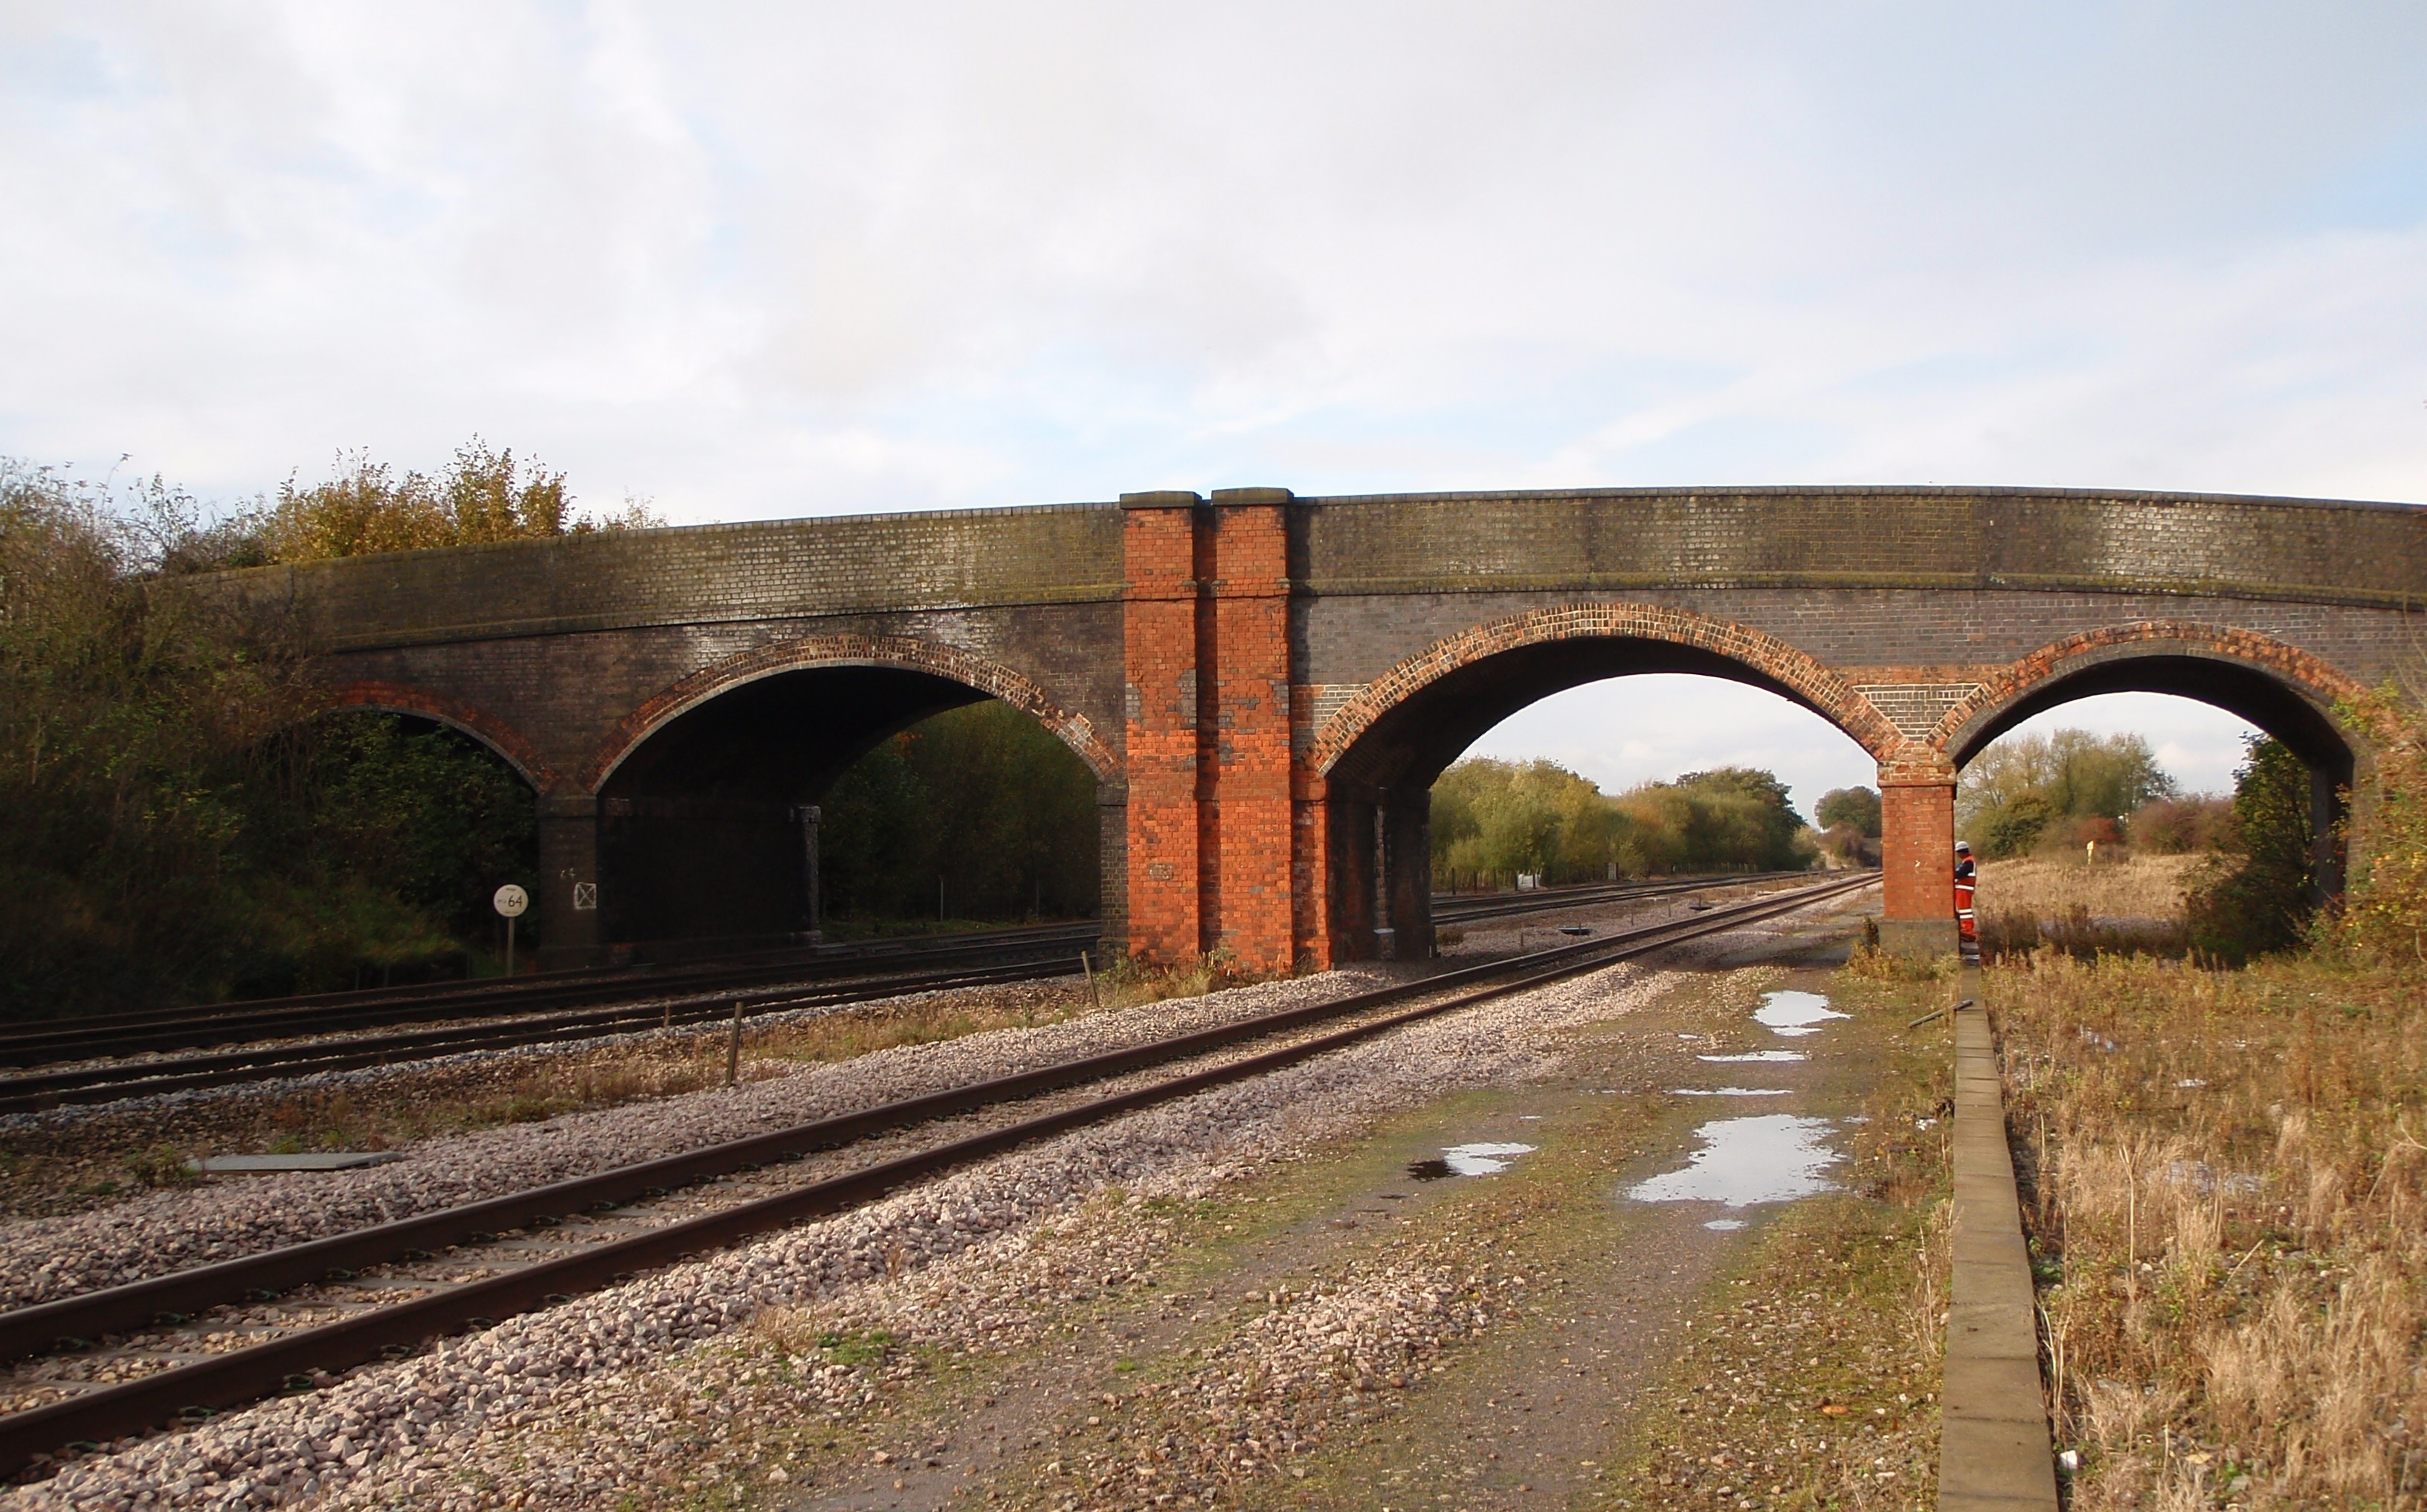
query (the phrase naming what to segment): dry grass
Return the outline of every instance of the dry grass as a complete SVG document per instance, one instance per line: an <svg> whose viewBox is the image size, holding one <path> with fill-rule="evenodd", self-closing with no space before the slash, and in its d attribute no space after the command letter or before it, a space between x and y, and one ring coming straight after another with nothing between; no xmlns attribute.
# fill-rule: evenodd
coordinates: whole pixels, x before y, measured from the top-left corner
<svg viewBox="0 0 2427 1512"><path fill-rule="evenodd" d="M2081 855L2036 856L1980 863L1977 906L1983 917L2020 913L2041 920L2061 920L2083 909L2094 919L2183 919L2186 916L2185 893L2188 883L2212 857L2203 854L2163 855L2134 853L2114 856L2102 855L2097 864L2086 866Z"/></svg>
<svg viewBox="0 0 2427 1512"><path fill-rule="evenodd" d="M2223 974L2146 958L2083 963L2050 951L1988 971L1983 988L1998 1022L2044 1310L2057 1433L2085 1455L2071 1504L2084 1512L2114 1507L2418 1507L2427 1483L2427 1376L2419 1343L2427 1310L2426 1146L2427 1031L2416 1010L2420 979L2292 962Z"/></svg>
<svg viewBox="0 0 2427 1512"><path fill-rule="evenodd" d="M1982 864L1978 902L1982 951L1990 958L2028 953L2044 945L2085 958L2103 953L2185 956L2191 949L2185 891L2213 859L2207 854L2165 855L2125 854L2087 867L2080 856L2033 857Z"/></svg>

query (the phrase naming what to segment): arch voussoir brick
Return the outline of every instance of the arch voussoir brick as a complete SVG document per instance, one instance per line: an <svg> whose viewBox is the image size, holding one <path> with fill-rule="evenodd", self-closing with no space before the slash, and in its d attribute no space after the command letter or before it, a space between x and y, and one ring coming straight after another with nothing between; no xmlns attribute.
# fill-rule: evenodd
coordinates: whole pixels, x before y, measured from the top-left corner
<svg viewBox="0 0 2427 1512"><path fill-rule="evenodd" d="M2288 684L2323 707L2358 704L2366 691L2361 684L2317 656L2252 629L2193 621L2140 620L2087 631L2044 646L1984 676L1971 693L1949 707L1925 740L1928 745L1944 752L1963 730L2096 661L2110 659L2116 654L2187 654L2236 663Z"/></svg>
<svg viewBox="0 0 2427 1512"><path fill-rule="evenodd" d="M1551 642L1580 640L1648 641L1708 650L1786 690L1830 721L1884 765L1909 758L1907 738L1852 685L1811 656L1774 635L1693 611L1647 603L1620 601L1573 604L1539 609L1476 626L1428 645L1365 684L1315 732L1303 761L1313 773L1328 773L1381 716L1453 673L1516 650Z"/></svg>
<svg viewBox="0 0 2427 1512"><path fill-rule="evenodd" d="M457 729L488 746L510 763L537 792L549 795L565 788L564 778L541 755L536 745L508 722L474 703L414 686L387 680L359 679L333 687L316 712L339 708L403 714L433 720Z"/></svg>
<svg viewBox="0 0 2427 1512"><path fill-rule="evenodd" d="M653 694L619 721L578 776L585 789L595 791L631 751L674 718L738 686L782 673L825 667L888 667L929 674L961 683L1010 705L1034 717L1083 759L1100 782L1119 777L1122 761L1083 716L1063 708L1032 679L1012 668L948 644L908 637L848 633L796 637L762 646L703 668Z"/></svg>

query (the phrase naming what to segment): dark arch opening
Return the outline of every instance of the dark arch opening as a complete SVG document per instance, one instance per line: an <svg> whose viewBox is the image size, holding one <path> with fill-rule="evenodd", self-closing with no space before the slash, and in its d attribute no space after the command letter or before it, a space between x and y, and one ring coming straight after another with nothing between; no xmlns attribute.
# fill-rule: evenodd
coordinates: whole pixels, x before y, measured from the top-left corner
<svg viewBox="0 0 2427 1512"><path fill-rule="evenodd" d="M728 690L682 713L653 732L619 764L599 791L599 861L602 934L618 954L639 958L806 942L822 924L819 805L842 775L891 737L944 712L990 701L991 694L947 677L908 668L844 665L783 671Z"/></svg>
<svg viewBox="0 0 2427 1512"><path fill-rule="evenodd" d="M472 729L412 709L350 704L322 709L283 730L256 753L269 800L252 814L246 849L331 899L328 918L285 935L311 941L300 959L266 964L259 976L238 984L238 996L405 984L500 970L504 925L490 904L495 889L505 882L535 886L538 871L535 792L523 768ZM526 921L519 944L536 950L538 919Z"/></svg>
<svg viewBox="0 0 2427 1512"><path fill-rule="evenodd" d="M1332 887L1326 904L1335 960L1367 959L1382 952L1419 957L1432 952L1430 789L1441 773L1493 727L1532 703L1583 685L1649 674L1704 675L1761 690L1794 704L1845 732L1828 713L1786 684L1744 662L1699 646L1634 637L1573 637L1517 647L1463 665L1426 684L1376 718L1333 763L1327 775Z"/></svg>
<svg viewBox="0 0 2427 1512"><path fill-rule="evenodd" d="M2358 760L2354 748L2329 713L2287 681L2240 660L2178 650L2136 652L2126 647L2044 681L2012 703L1979 716L1954 733L1947 753L1960 771L1999 737L2030 719L2069 703L2100 694L2136 692L2169 694L2215 707L2244 720L2283 744L2310 770L2314 886L2320 897L2334 897L2342 891L2345 862L2340 831Z"/></svg>

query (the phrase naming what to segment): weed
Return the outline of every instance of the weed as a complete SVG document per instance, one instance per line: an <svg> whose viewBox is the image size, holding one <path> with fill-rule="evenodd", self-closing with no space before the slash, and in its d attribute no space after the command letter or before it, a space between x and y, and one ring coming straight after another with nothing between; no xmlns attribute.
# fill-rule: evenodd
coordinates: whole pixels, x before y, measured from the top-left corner
<svg viewBox="0 0 2427 1512"><path fill-rule="evenodd" d="M2129 1505L2212 1505L2221 1495L2248 1505L2414 1504L2427 1468L2407 1425L2427 1422L2427 1379L2415 1368L2427 1310L2427 1027L2414 1011L2418 976L2287 961L2229 973L2143 958L2080 961L2044 951L1988 970L1983 992L1998 1021L2042 1305L2059 1441L2085 1451L2072 1505L2082 1512Z"/></svg>

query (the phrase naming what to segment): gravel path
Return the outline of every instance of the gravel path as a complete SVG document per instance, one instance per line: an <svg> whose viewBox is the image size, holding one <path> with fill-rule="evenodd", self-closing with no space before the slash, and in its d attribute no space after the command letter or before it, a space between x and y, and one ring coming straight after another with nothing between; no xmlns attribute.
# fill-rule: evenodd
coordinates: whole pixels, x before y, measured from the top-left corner
<svg viewBox="0 0 2427 1512"><path fill-rule="evenodd" d="M311 1396L263 1404L206 1427L83 1461L9 1499L26 1507L481 1506L611 1507L638 1488L779 1486L782 1467L754 1460L767 1423L841 1418L879 1401L895 1368L880 1358L850 1367L801 1347L794 1309L840 1309L949 1352L1016 1348L1051 1327L1056 1305L1151 1264L1154 1235L1132 1203L1088 1200L1111 1185L1139 1195L1201 1195L1268 1162L1310 1155L1386 1114L1460 1088L1537 1079L1555 1069L1552 1032L1628 1012L1656 998L1670 977L1632 964L1453 1014L1254 1081L1231 1085L1015 1152L878 1204L440 1344L411 1361L373 1368ZM1489 1307L1449 1307L1439 1265L1410 1264L1364 1287L1299 1298L1274 1322L1238 1336L1193 1386L1199 1419L1250 1411L1241 1383L1293 1371L1368 1383L1414 1369L1442 1339L1487 1322ZM1338 974L1148 1007L1104 1019L899 1051L691 1103L694 1119L738 1114L743 1102L788 1093L862 1097L1061 1056L1115 1033L1139 1036L1345 991L1359 984ZM476 1141L503 1166L520 1159L576 1160L575 1141L547 1130L511 1130ZM624 1109L578 1120L584 1141L648 1137L673 1110ZM1686 948L1703 959L1801 927L1786 918ZM1080 1220L1048 1241L1035 1220L1074 1211ZM335 1183L286 1183L291 1195L335 1195ZM1209 1450L1206 1473L1248 1473Z"/></svg>

